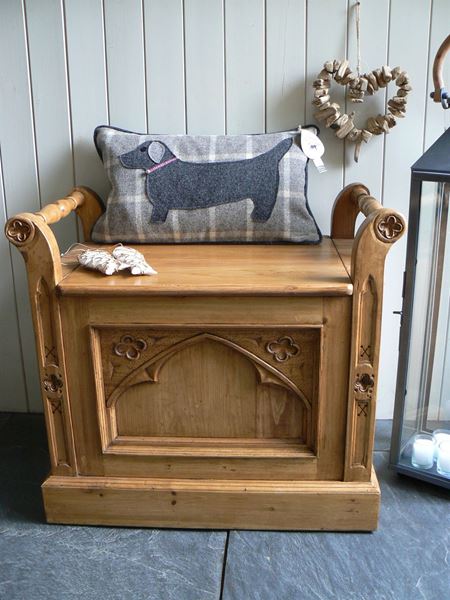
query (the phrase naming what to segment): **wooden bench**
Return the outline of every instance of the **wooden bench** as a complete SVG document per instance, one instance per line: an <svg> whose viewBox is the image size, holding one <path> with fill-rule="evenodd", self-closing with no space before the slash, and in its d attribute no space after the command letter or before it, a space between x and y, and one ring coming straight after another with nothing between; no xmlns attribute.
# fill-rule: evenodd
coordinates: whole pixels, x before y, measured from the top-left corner
<svg viewBox="0 0 450 600"><path fill-rule="evenodd" d="M42 486L48 522L140 526L208 528L374 530L378 524L379 490L372 459L385 256L392 245L406 230L403 216L380 205L360 183L343 189L333 207L331 234L319 245L179 245L139 246L159 275L134 277L123 273L108 277L64 262L50 226L76 209L88 244L93 224L102 211L98 196L88 188L75 188L69 196L34 213L18 214L6 223L6 236L25 255L51 460L51 474ZM359 211L366 216L355 238L353 233Z"/></svg>

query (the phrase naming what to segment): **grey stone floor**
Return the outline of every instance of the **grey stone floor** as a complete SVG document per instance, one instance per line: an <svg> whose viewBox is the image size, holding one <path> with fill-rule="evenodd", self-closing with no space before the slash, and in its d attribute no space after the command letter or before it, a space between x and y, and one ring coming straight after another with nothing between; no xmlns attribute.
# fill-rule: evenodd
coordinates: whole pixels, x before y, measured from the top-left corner
<svg viewBox="0 0 450 600"><path fill-rule="evenodd" d="M61 526L45 524L39 486L49 469L43 418L38 415L16 415L0 414L0 600L62 600L74 598L104 600L205 600L209 599L240 600L450 600L450 506L448 493L430 485L396 475L387 465L391 423L387 421L378 422L375 461L382 488L382 504L379 529L373 534L224 531L190 531Z"/></svg>

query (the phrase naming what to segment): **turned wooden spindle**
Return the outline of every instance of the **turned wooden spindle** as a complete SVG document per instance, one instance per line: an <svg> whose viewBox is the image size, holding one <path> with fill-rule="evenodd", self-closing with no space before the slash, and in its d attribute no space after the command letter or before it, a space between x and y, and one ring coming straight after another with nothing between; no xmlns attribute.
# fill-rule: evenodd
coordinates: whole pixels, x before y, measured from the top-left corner
<svg viewBox="0 0 450 600"><path fill-rule="evenodd" d="M72 211L76 211L81 220L83 231L85 241L90 241L92 229L95 223L101 215L103 211L103 204L99 196L92 190L86 187L76 187L65 197L47 205L35 213L21 213L9 219L5 227L6 235L11 242L18 246L24 246L30 243L34 237L34 227L33 222L43 223L48 226L53 224L68 216Z"/></svg>
<svg viewBox="0 0 450 600"><path fill-rule="evenodd" d="M361 212L367 217L372 213L380 210L384 207L376 199L365 192L357 191L353 192L357 199L357 203Z"/></svg>
<svg viewBox="0 0 450 600"><path fill-rule="evenodd" d="M443 77L443 66L445 58L450 49L450 35L448 35L446 39L443 41L436 54L433 65L433 81L435 89L431 94L432 99L436 102L441 102L444 107L448 109L448 97L443 97L443 93L445 89ZM444 106L445 102L446 106Z"/></svg>
<svg viewBox="0 0 450 600"><path fill-rule="evenodd" d="M47 225L53 224L65 217L84 203L85 199L83 192L78 189L73 189L69 195L65 197L47 205L35 214L41 217Z"/></svg>
<svg viewBox="0 0 450 600"><path fill-rule="evenodd" d="M348 186L338 195L335 201L332 213L331 237L338 239L353 239L355 232L355 225L358 214L361 212L367 217L373 213L382 210L383 206L374 198L370 194L369 188L359 183L355 183Z"/></svg>

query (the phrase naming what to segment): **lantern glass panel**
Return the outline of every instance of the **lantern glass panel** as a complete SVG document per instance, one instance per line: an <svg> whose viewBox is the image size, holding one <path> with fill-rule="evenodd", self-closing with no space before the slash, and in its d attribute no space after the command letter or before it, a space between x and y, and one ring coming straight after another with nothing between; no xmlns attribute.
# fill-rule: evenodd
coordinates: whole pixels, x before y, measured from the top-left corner
<svg viewBox="0 0 450 600"><path fill-rule="evenodd" d="M450 237L449 196L450 184L443 182L421 181L414 286L410 327L410 338L407 368L402 426L400 434L400 448L399 465L425 471L430 475L443 476L437 469L438 446L446 432L436 435L436 430L448 430L450 444ZM430 452L434 452L434 461L430 463L426 456ZM427 434L429 440L433 441L433 449L427 441Z"/></svg>

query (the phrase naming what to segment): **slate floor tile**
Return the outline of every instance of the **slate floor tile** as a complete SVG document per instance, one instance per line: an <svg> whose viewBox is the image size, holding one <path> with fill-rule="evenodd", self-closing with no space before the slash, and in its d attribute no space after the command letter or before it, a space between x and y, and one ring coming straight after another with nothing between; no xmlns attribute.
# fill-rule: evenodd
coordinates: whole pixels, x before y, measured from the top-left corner
<svg viewBox="0 0 450 600"><path fill-rule="evenodd" d="M230 533L224 587L223 600L276 600L281 599L312 600L447 600L450 596L450 504L447 491L401 476L389 470L387 454L379 452L374 458L382 489L382 500L379 530L373 533L320 533L235 531Z"/></svg>
<svg viewBox="0 0 450 600"><path fill-rule="evenodd" d="M0 431L0 481L5 480L11 484L15 482L41 484L48 474L50 469L50 465L44 419L43 414L12 414Z"/></svg>
<svg viewBox="0 0 450 600"><path fill-rule="evenodd" d="M190 531L45 525L40 488L49 468L44 421L42 415L20 415L0 414L0 598L11 600L119 599L178 600L219 600L226 536L226 532ZM406 477L399 477L387 467L387 452L376 452L375 461L382 489L382 504L379 530L372 534L344 533L252 532L230 532L222 600L448 600L450 585L450 495L443 490ZM391 421L377 422L376 449L389 449Z"/></svg>
<svg viewBox="0 0 450 600"><path fill-rule="evenodd" d="M48 450L40 447L36 447L32 449L24 447L20 443L6 447L0 445L0 482L4 479L12 483L15 482L41 484L48 475L50 470L50 463Z"/></svg>
<svg viewBox="0 0 450 600"><path fill-rule="evenodd" d="M43 414L38 414L0 413L0 426L1 428L2 417L7 417L1 430L0 441L0 447L9 447L19 445L26 448L40 448L47 449L47 439Z"/></svg>
<svg viewBox="0 0 450 600"><path fill-rule="evenodd" d="M226 534L222 532L77 527L50 525L34 525L18 529L2 524L0 528L0 554L2 558L0 569L0 598L11 600L62 600L76 598L88 600L166 600L215 600L219 598L223 554Z"/></svg>
<svg viewBox="0 0 450 600"><path fill-rule="evenodd" d="M3 428L4 428L6 424L10 419L12 415L10 414L12 413L6 413L0 412L0 433ZM0 436L1 438L1 434Z"/></svg>
<svg viewBox="0 0 450 600"><path fill-rule="evenodd" d="M375 442L374 447L375 451L390 451L391 438L392 430L392 420L377 420L376 425Z"/></svg>
<svg viewBox="0 0 450 600"><path fill-rule="evenodd" d="M49 464L43 417L39 415L14 415L0 444L0 600L63 600L75 598L86 600L214 600L219 599L226 532L164 530L46 525L39 486L48 473Z"/></svg>
<svg viewBox="0 0 450 600"><path fill-rule="evenodd" d="M225 532L163 530L45 525L39 485L17 484L0 489L0 598L11 600L62 600L76 598L88 600L121 600L125 599L140 600L215 600L219 598L223 557L226 537Z"/></svg>

